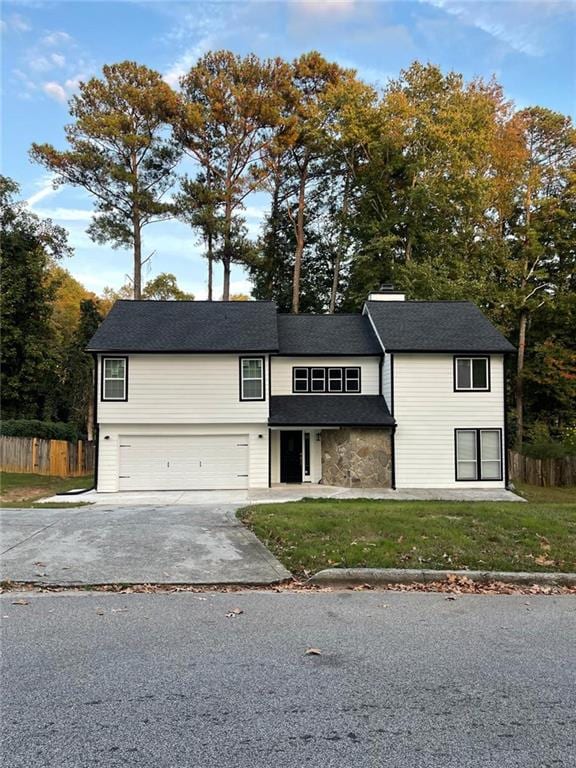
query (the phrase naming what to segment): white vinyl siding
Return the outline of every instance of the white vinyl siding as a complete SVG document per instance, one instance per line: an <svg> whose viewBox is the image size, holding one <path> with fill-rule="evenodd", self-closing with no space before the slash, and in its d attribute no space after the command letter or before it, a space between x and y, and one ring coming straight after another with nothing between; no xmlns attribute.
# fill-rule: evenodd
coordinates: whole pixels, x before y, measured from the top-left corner
<svg viewBox="0 0 576 768"><path fill-rule="evenodd" d="M271 356L271 395L277 395L300 394L293 392L293 367L325 369L331 367L338 368L360 368L361 394L379 394L379 370L380 360L379 356L367 357L307 357ZM311 387L310 394L314 394ZM329 394L339 394L334 392Z"/></svg>
<svg viewBox="0 0 576 768"><path fill-rule="evenodd" d="M195 424L266 423L268 418L267 392L265 400L240 400L240 355L213 354L209 355L184 354L176 355L152 354L129 354L128 400L124 402L116 401L98 401L98 422L103 423L166 424ZM100 389L100 375L97 383Z"/></svg>
<svg viewBox="0 0 576 768"><path fill-rule="evenodd" d="M114 492L120 489L121 460L120 445L126 436L135 437L139 440L160 438L164 440L173 436L184 439L184 443L189 438L210 438L222 436L228 444L232 438L240 442L248 442L248 471L247 488L266 488L268 484L268 428L266 423L256 424L217 425L211 424L198 425L176 424L147 424L119 423L117 424L100 424L99 447L98 492Z"/></svg>
<svg viewBox="0 0 576 768"><path fill-rule="evenodd" d="M504 398L503 355L491 355L491 391L468 392L464 395L454 391L454 358L453 354L394 353L394 415L398 425L395 434L395 461L396 483L397 488L456 487L492 488L504 486L504 480L483 480L456 481L456 469L455 430L500 429L503 436ZM489 442L493 438L486 438L485 453L491 457ZM486 463L486 471L494 471L493 466Z"/></svg>
<svg viewBox="0 0 576 768"><path fill-rule="evenodd" d="M390 354L385 354L382 363L382 393L389 409L392 412L393 407L392 394L391 390L392 386L392 376L393 356Z"/></svg>

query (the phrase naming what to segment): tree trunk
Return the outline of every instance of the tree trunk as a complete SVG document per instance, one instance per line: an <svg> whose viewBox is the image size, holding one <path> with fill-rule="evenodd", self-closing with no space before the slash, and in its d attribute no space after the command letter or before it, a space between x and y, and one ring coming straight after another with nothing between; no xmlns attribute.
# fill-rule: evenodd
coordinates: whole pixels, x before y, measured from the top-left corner
<svg viewBox="0 0 576 768"><path fill-rule="evenodd" d="M136 154L132 152L131 159L131 171L133 176L132 187L132 192L133 196L132 205L133 241L133 256L134 260L133 275L133 299L137 300L141 299L141 293L142 253L141 230L141 224L138 197L139 192L138 187L138 171Z"/></svg>
<svg viewBox="0 0 576 768"><path fill-rule="evenodd" d="M296 241L295 257L293 275L292 308L292 313L299 314L300 292L301 264L305 241L304 228L305 195L307 176L308 161L305 160L300 175L298 205L295 227Z"/></svg>
<svg viewBox="0 0 576 768"><path fill-rule="evenodd" d="M141 299L141 284L142 280L141 276L142 270L142 253L141 232L140 228L139 215L135 213L134 220L134 264L133 287L133 298L137 300Z"/></svg>
<svg viewBox="0 0 576 768"><path fill-rule="evenodd" d="M517 355L516 401L516 450L521 453L523 442L523 434L524 430L523 417L523 408L524 404L523 399L524 392L523 381L523 372L525 356L526 342L526 336L528 320L528 313L523 309L520 314L519 327L519 335Z"/></svg>
<svg viewBox="0 0 576 768"><path fill-rule="evenodd" d="M213 237L211 231L207 237L207 249L208 271L208 301L213 301Z"/></svg>
<svg viewBox="0 0 576 768"><path fill-rule="evenodd" d="M334 314L338 289L340 268L342 260L345 240L346 221L348 213L349 188L350 176L348 170L346 174L343 195L343 200L341 212L341 224L338 241L334 267L333 281L332 285L329 310L329 314Z"/></svg>

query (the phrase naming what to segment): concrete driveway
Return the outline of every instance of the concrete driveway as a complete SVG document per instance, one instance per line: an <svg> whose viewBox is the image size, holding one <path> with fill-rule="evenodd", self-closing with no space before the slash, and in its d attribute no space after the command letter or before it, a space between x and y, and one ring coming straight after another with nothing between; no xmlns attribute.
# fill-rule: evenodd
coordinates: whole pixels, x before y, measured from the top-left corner
<svg viewBox="0 0 576 768"><path fill-rule="evenodd" d="M289 578L290 574L259 540L235 518L236 505L214 503L192 506L102 506L56 509L0 509L1 542L0 579L52 585L74 585L120 583L211 584L269 584Z"/></svg>

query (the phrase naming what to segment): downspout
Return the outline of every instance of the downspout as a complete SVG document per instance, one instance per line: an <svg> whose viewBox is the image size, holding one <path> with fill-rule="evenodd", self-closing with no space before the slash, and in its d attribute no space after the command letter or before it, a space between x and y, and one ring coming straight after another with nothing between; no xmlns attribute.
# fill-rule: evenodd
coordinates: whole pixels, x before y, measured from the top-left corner
<svg viewBox="0 0 576 768"><path fill-rule="evenodd" d="M510 485L509 468L508 454L509 448L509 442L508 419L507 419L509 399L508 397L507 378L506 374L507 362L510 358L510 353L505 353L503 356L503 433L504 440L503 451L505 489L508 489Z"/></svg>

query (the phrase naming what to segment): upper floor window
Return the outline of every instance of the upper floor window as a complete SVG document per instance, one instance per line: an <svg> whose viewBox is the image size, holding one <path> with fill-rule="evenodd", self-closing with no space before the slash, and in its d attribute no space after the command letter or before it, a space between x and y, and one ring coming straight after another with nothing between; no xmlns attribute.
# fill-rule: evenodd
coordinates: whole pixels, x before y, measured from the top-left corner
<svg viewBox="0 0 576 768"><path fill-rule="evenodd" d="M240 400L265 400L264 387L264 358L240 358Z"/></svg>
<svg viewBox="0 0 576 768"><path fill-rule="evenodd" d="M108 357L102 359L102 400L109 401L123 401L127 400L127 358L123 357Z"/></svg>
<svg viewBox="0 0 576 768"><path fill-rule="evenodd" d="M488 391L490 387L489 357L455 357L454 362L454 387L455 391Z"/></svg>
<svg viewBox="0 0 576 768"><path fill-rule="evenodd" d="M361 372L359 367L293 367L293 393L361 393Z"/></svg>

